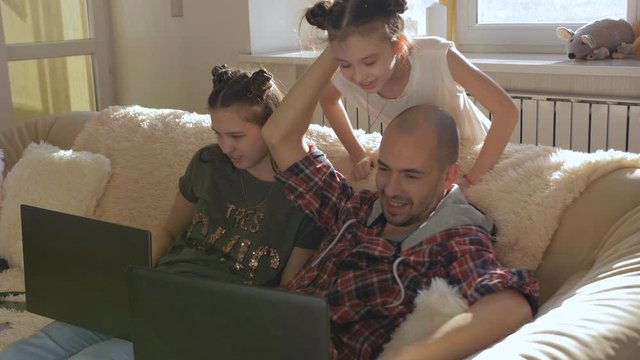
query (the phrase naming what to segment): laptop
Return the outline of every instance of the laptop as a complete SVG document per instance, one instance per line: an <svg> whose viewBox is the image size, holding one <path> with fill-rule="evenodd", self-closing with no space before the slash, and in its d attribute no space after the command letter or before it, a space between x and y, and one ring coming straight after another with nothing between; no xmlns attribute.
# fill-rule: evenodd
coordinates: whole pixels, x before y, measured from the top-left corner
<svg viewBox="0 0 640 360"><path fill-rule="evenodd" d="M27 311L71 324L87 328L114 337L129 339L130 318L126 279L126 269L130 266L151 267L151 235L149 231L27 205L21 205L21 213L26 301Z"/></svg>
<svg viewBox="0 0 640 360"><path fill-rule="evenodd" d="M213 359L239 359L284 360L289 359L330 360L330 333L328 304L323 299L276 289L232 284L191 276L133 267L128 272L128 281L132 318L132 338L136 360Z"/></svg>

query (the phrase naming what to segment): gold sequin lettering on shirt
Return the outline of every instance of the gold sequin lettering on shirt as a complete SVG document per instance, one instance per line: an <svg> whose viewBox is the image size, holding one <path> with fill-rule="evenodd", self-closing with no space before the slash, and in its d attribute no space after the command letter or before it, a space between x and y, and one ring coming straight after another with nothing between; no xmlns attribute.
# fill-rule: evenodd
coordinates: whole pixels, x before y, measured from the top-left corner
<svg viewBox="0 0 640 360"><path fill-rule="evenodd" d="M261 224L264 218L264 214L259 209L238 207L234 205L227 204L226 221L236 228L253 233L260 232Z"/></svg>
<svg viewBox="0 0 640 360"><path fill-rule="evenodd" d="M280 258L278 252L274 249L264 245L260 245L256 250L252 252L250 259L248 263L248 269L245 280L246 285L251 283L255 276L256 270L259 264L260 259L264 256L270 256L270 267L275 270L279 267L280 263Z"/></svg>
<svg viewBox="0 0 640 360"><path fill-rule="evenodd" d="M242 229L241 225L244 221L247 215L247 210L244 208L238 208L235 213L234 218L234 227Z"/></svg>
<svg viewBox="0 0 640 360"><path fill-rule="evenodd" d="M238 235L234 235L227 244L226 243L222 249L222 250L225 255L228 255L231 251L233 247L234 247L238 240L240 240L240 236Z"/></svg>
<svg viewBox="0 0 640 360"><path fill-rule="evenodd" d="M231 216L232 212L236 209L236 206L232 204L227 204L226 220L228 221Z"/></svg>
<svg viewBox="0 0 640 360"><path fill-rule="evenodd" d="M209 229L209 221L207 216L203 213L196 213L193 218L192 220L192 224L187 234L187 237L191 237L191 235L194 229L197 224L202 223L202 228L200 232L203 236L207 234Z"/></svg>
<svg viewBox="0 0 640 360"><path fill-rule="evenodd" d="M208 245L211 247L213 247L216 241L220 239L226 231L225 229L219 226L216 230L216 231L211 234L208 241Z"/></svg>
<svg viewBox="0 0 640 360"><path fill-rule="evenodd" d="M264 214L261 212L257 212L253 218L253 221L249 226L247 230L253 233L255 233L259 232L261 225L262 221L264 218Z"/></svg>
<svg viewBox="0 0 640 360"><path fill-rule="evenodd" d="M244 266L243 267L242 263L251 244L251 241L247 239L243 239L240 245L240 249L238 251L237 255L236 262L234 265L234 270L237 271L241 271Z"/></svg>

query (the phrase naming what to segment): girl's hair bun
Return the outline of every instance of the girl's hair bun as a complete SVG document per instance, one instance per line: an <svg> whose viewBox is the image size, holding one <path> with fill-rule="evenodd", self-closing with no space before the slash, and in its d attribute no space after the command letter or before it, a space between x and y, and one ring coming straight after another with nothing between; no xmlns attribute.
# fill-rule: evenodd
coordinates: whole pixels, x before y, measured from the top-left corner
<svg viewBox="0 0 640 360"><path fill-rule="evenodd" d="M387 4L387 9L398 14L403 14L408 8L408 1L406 0L385 0Z"/></svg>
<svg viewBox="0 0 640 360"><path fill-rule="evenodd" d="M261 99L272 87L272 81L273 77L270 73L263 69L260 69L252 73L247 83L248 89L247 96L256 98Z"/></svg>
<svg viewBox="0 0 640 360"><path fill-rule="evenodd" d="M327 25L329 16L333 5L333 1L327 0L323 0L315 3L312 7L308 8L305 14L305 18L309 24L318 28L322 30L327 30Z"/></svg>
<svg viewBox="0 0 640 360"><path fill-rule="evenodd" d="M215 65L211 72L212 76L212 80L214 88L220 87L225 85L233 76L233 72L226 64L221 65Z"/></svg>

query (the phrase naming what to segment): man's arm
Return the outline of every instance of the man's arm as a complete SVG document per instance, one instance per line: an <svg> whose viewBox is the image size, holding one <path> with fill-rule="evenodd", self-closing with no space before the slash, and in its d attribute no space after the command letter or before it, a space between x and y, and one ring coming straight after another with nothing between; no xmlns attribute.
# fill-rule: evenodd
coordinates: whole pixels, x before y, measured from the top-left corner
<svg viewBox="0 0 640 360"><path fill-rule="evenodd" d="M434 334L411 345L400 349L396 352L378 360L396 360L427 359L431 360L446 359L461 359L482 349L500 340L510 334L532 319L531 308L521 293L512 289L507 289L481 298L471 306L467 312L457 315L441 326Z"/></svg>
<svg viewBox="0 0 640 360"><path fill-rule="evenodd" d="M337 63L328 46L288 92L282 102L276 109L262 129L263 139L268 146L272 157L280 169L285 169L304 157L308 150L304 137L321 93L327 83L337 68Z"/></svg>

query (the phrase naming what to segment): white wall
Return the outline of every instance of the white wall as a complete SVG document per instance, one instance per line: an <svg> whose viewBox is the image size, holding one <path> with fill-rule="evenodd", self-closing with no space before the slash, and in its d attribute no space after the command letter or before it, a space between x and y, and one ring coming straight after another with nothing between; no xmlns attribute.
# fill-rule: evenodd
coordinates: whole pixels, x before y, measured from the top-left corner
<svg viewBox="0 0 640 360"><path fill-rule="evenodd" d="M288 50L296 50L307 45L310 34L311 27L305 21L301 21L305 9L315 3L315 0L249 0L249 15L251 36L250 43L251 54L255 54Z"/></svg>
<svg viewBox="0 0 640 360"><path fill-rule="evenodd" d="M232 66L238 66L237 57L239 53L248 53L250 48L248 10L247 1L233 0L183 0L183 17L171 18L171 0L111 0L111 8L114 54L113 69L117 104L137 104L149 107L182 109L206 114L206 100L211 89L211 69L215 64L226 63Z"/></svg>

